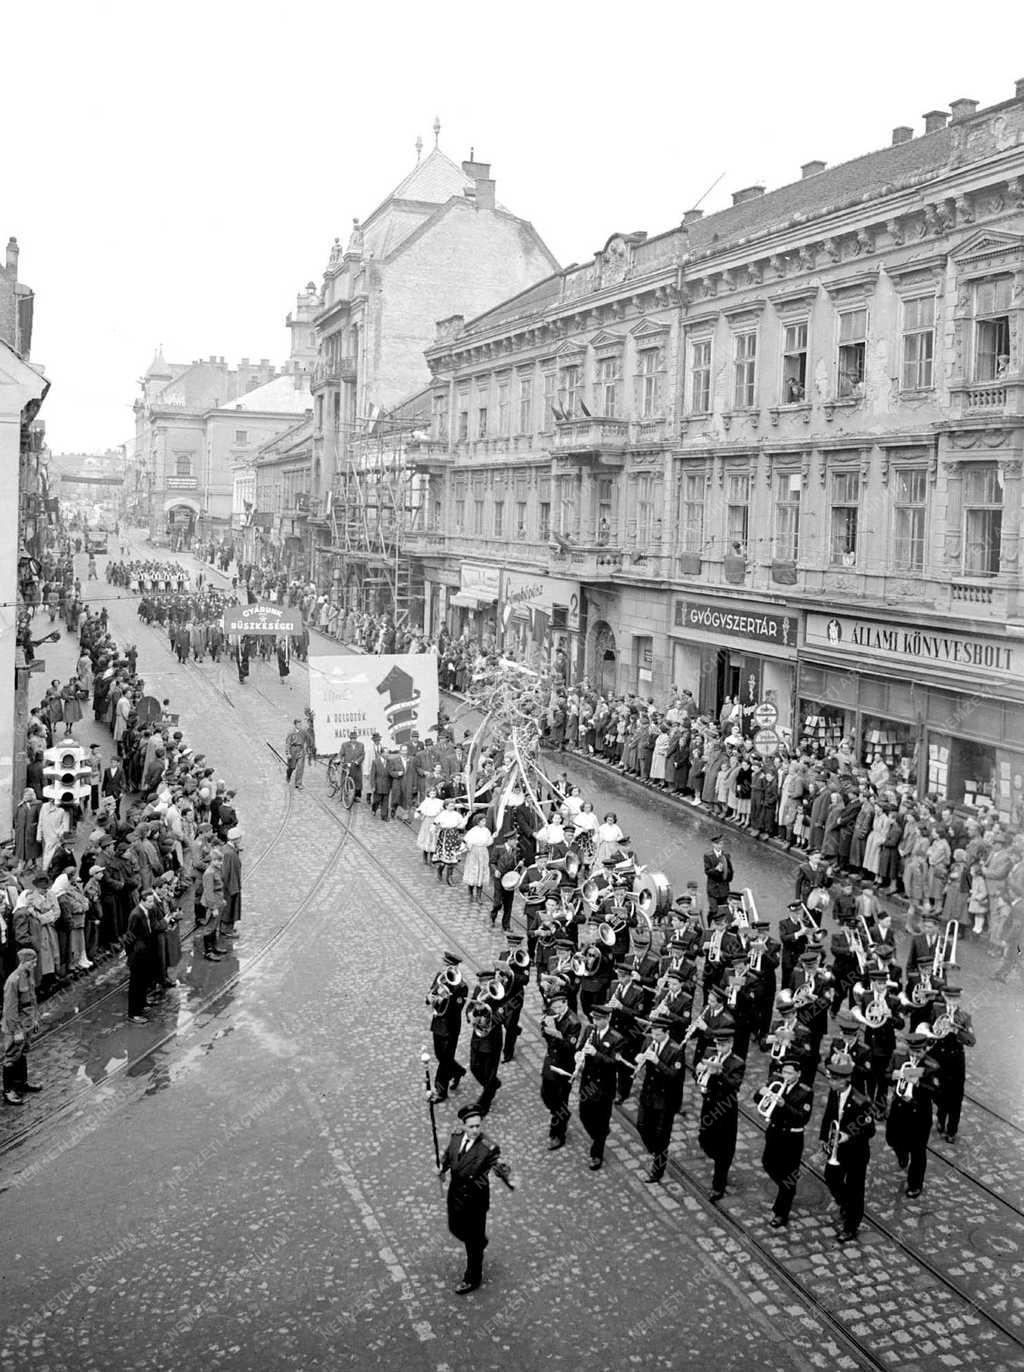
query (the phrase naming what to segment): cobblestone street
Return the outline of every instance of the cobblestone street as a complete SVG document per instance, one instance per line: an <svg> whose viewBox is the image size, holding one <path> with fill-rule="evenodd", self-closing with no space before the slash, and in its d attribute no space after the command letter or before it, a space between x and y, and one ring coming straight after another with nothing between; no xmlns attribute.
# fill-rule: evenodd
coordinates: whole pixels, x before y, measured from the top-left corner
<svg viewBox="0 0 1024 1372"><path fill-rule="evenodd" d="M443 1194L435 1175L419 1052L429 1033L423 998L443 947L455 947L473 970L490 964L504 941L460 887L440 888L423 868L410 827L328 807L323 767L308 768L303 792L287 791L275 749L305 702L305 672L298 663L284 686L271 663L240 688L225 665L178 665L160 634L136 620L135 601L100 583L117 640L139 644L140 670L156 696L169 696L191 741L236 788L245 842L242 936L232 957L214 966L185 955L179 988L147 1027L126 1025L117 967L46 1007L53 1028L32 1054L45 1093L0 1125L0 1180L6 1249L0 1367L87 1371L180 1368L594 1369L979 1368L1024 1368L1022 1133L968 1103L957 1147L938 1144L923 1200L911 1205L880 1129L869 1175L869 1222L860 1244L838 1249L827 1221L828 1195L818 1175L804 1171L790 1230L768 1231L769 1185L759 1168L760 1140L753 1118L742 1120L730 1193L718 1212L705 1201L710 1166L695 1144L695 1088L688 1082L665 1186L641 1185L645 1155L626 1112L615 1116L605 1170L588 1173L584 1132L574 1118L565 1150L545 1152L547 1117L539 1097L539 996L531 985L522 1040L486 1126L512 1167L516 1191L493 1184L484 1288L462 1301L452 1294L463 1252L447 1233ZM1021 1125L1021 988L991 988L976 949L963 949L964 1000L979 1034L968 1068L968 1091ZM617 813L643 860L666 871L677 891L698 874L710 822L584 762L568 761L570 773ZM792 894L792 859L736 836L731 843L739 884L751 886L773 926ZM71 670L73 645L66 638L48 654L48 676ZM762 1056L752 1050L742 1101L766 1078ZM454 1122L458 1096L437 1108L442 1135ZM942 1163L942 1150L1003 1200ZM843 1338L833 1320L847 1326L873 1356ZM110 737L86 725L82 741Z"/></svg>

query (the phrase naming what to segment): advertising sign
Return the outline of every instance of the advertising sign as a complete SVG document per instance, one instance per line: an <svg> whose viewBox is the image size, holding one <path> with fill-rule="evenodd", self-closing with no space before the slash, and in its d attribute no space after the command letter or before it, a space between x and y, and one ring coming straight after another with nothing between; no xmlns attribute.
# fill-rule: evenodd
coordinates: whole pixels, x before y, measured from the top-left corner
<svg viewBox="0 0 1024 1372"><path fill-rule="evenodd" d="M813 612L806 617L806 644L850 654L851 661L866 657L883 661L895 671L926 664L957 669L978 669L1008 677L1020 677L1024 660L1020 644L1011 640L911 626L881 618L855 618L840 614Z"/></svg>
<svg viewBox="0 0 1024 1372"><path fill-rule="evenodd" d="M760 612L726 606L709 601L688 599L675 601L674 620L676 627L760 642L765 642L796 649L798 621L796 616L775 613L768 610Z"/></svg>
<svg viewBox="0 0 1024 1372"><path fill-rule="evenodd" d="M259 603L243 606L234 606L225 610L223 617L223 631L229 635L279 636L301 634L303 627L302 616L299 608L267 603Z"/></svg>
<svg viewBox="0 0 1024 1372"><path fill-rule="evenodd" d="M309 655L310 706L313 712L317 754L334 754L353 729L367 745L373 732L378 732L384 745L408 744L413 730L422 737L437 728L439 700L436 652L392 655Z"/></svg>

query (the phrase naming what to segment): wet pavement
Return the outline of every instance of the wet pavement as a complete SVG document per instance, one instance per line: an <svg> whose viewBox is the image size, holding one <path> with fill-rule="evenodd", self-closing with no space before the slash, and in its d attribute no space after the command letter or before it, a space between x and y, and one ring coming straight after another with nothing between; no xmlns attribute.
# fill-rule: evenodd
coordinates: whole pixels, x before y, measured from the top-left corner
<svg viewBox="0 0 1024 1372"><path fill-rule="evenodd" d="M771 1191L759 1168L759 1135L746 1121L722 1216L705 1203L709 1166L693 1142L693 1083L672 1146L680 1168L661 1189L640 1184L644 1156L626 1118L616 1119L603 1172L587 1171L585 1138L574 1120L566 1149L549 1156L539 1088L540 1047L532 989L528 1025L488 1125L512 1165L517 1191L494 1185L485 1287L461 1301L451 1291L461 1272L461 1250L447 1234L423 1097L419 1047L428 1036L423 998L441 947L454 942L476 968L503 944L460 888L440 889L422 869L411 829L353 810L350 836L321 807L323 769L310 768L303 794L287 793L273 753L303 697L301 669L282 687L273 668L258 666L244 689L213 664L182 668L127 602L110 606L115 635L136 638L145 675L179 707L190 738L237 787L246 843L243 936L234 959L213 965L184 959L181 988L149 1027L125 1030L121 992L38 1045L35 1066L48 1091L19 1113L19 1127L39 1126L0 1159L5 1263L0 1366L56 1369L231 1368L665 1368L1024 1367L1024 1353L881 1232L866 1228L861 1245L837 1249L825 1218L825 1190L811 1174L802 1178L792 1228L780 1238L764 1224ZM951 1279L980 1293L1000 1319L1015 1320L1023 1270L1018 1221L932 1158L925 1197L911 1209L891 1155L876 1137L869 1203L904 1242L932 1254ZM648 862L665 869L677 889L698 872L709 822L609 777L599 787ZM971 1086L1005 1113L1019 1109L1019 994L1003 989L994 1005L966 950L963 984L980 1036L969 1067ZM956 1161L1020 1192L1020 1138L967 1108ZM731 845L739 884L750 884L773 922L791 896L793 861L736 836ZM872 1352L874 1362L838 1338L827 1312L847 1322ZM751 1055L749 1092L763 1079L762 1058ZM458 1098L438 1108L441 1125L453 1123ZM776 1260L812 1295L802 1298Z"/></svg>

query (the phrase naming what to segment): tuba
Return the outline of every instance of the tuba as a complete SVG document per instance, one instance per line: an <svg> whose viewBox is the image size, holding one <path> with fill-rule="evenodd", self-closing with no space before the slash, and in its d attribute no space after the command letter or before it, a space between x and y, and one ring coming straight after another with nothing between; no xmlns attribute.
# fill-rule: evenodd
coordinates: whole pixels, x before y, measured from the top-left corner
<svg viewBox="0 0 1024 1372"><path fill-rule="evenodd" d="M570 882L575 881L578 876L581 866L581 859L577 852L569 850L563 858L548 861L545 870L545 879L548 873L564 874Z"/></svg>
<svg viewBox="0 0 1024 1372"><path fill-rule="evenodd" d="M785 1083L779 1079L769 1082L764 1088L756 1106L758 1115L767 1122L771 1121L773 1113L779 1102L785 1089Z"/></svg>

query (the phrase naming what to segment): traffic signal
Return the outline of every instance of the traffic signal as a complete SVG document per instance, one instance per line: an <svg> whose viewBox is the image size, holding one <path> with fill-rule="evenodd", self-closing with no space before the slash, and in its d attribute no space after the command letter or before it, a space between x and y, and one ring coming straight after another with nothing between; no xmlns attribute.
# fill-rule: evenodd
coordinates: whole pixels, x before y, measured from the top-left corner
<svg viewBox="0 0 1024 1372"><path fill-rule="evenodd" d="M46 749L44 753L44 796L62 805L72 806L87 802L90 797L90 766L85 749L76 744L67 744Z"/></svg>

